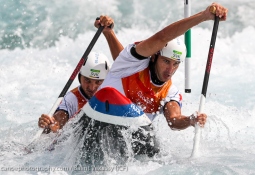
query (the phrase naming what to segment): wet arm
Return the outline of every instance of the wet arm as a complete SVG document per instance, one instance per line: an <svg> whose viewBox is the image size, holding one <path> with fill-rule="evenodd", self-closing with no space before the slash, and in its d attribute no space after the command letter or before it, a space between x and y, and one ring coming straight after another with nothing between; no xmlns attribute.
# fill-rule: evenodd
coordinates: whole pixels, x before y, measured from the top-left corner
<svg viewBox="0 0 255 175"><path fill-rule="evenodd" d="M44 128L44 129L43 133L47 134L51 132L56 132L64 126L68 120L68 113L66 111L60 110L54 113L53 117L51 117L45 114L41 114L43 115L39 118L38 126L39 124L39 127Z"/></svg>
<svg viewBox="0 0 255 175"><path fill-rule="evenodd" d="M109 30L111 31L103 32L103 33L108 43L111 53L111 54L114 61L118 56L120 52L124 49L123 45L122 45L116 36L113 30Z"/></svg>
<svg viewBox="0 0 255 175"><path fill-rule="evenodd" d="M94 23L94 25L97 29L100 25L103 26L104 26L103 33L108 43L111 53L113 60L115 60L118 56L120 52L124 49L123 45L122 45L116 36L114 30L113 31L114 26L114 22L113 19L108 16L102 16L101 14L100 18L97 18Z"/></svg>
<svg viewBox="0 0 255 175"><path fill-rule="evenodd" d="M202 14L202 12L199 13L188 18L183 19L172 24L171 24L155 34L149 38L140 43L136 46L136 49L137 53L143 56L147 57L154 54L159 50L163 48L166 44L166 43L183 34L188 30L194 26L204 21L205 20Z"/></svg>
<svg viewBox="0 0 255 175"><path fill-rule="evenodd" d="M228 9L216 3L212 3L212 5L208 6L205 10L187 18L180 20L165 27L165 28L158 32L154 35L140 43L136 46L136 49L137 53L141 55L146 57L150 56L154 54L159 50L163 48L166 44L166 43L179 36L185 33L186 31L202 22L208 20L213 20L215 17L215 15L211 13L210 9L212 6L216 8L216 16L219 16L221 19L221 21L225 21L227 17L227 15Z"/></svg>
<svg viewBox="0 0 255 175"><path fill-rule="evenodd" d="M63 128L63 126L67 123L68 119L69 119L68 114L66 111L60 110L56 112L53 117L55 118L56 122L58 122L60 128L59 129Z"/></svg>
<svg viewBox="0 0 255 175"><path fill-rule="evenodd" d="M182 130L188 128L190 126L194 126L195 124L195 120L192 119L192 118L181 115L181 109L179 105L176 101L171 101L167 103L164 108L164 115L167 121L170 128L174 130Z"/></svg>

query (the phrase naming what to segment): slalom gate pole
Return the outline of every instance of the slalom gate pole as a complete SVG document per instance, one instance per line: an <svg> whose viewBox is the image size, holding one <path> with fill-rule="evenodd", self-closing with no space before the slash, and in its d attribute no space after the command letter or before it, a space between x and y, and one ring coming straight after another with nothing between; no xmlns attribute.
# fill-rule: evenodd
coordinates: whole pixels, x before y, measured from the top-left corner
<svg viewBox="0 0 255 175"><path fill-rule="evenodd" d="M191 29L190 29L185 33L184 37L185 39L185 43L187 50L187 52L185 62L185 93L191 93L190 78L191 72L190 74L191 64ZM186 18L190 16L191 12L191 0L184 0L184 17Z"/></svg>
<svg viewBox="0 0 255 175"><path fill-rule="evenodd" d="M203 110L205 102L206 95L209 79L210 72L212 64L213 54L214 54L214 50L217 34L219 22L220 18L217 16L215 16L214 24L212 33L210 45L209 50L206 67L204 77L203 83L201 96L200 100L199 111L197 112L201 113ZM201 129L199 125L197 123L195 126L195 135L194 140L193 149L192 153L191 158L195 158L199 156L199 147L201 135ZM216 7L213 7L209 9L211 10L210 11L215 14Z"/></svg>

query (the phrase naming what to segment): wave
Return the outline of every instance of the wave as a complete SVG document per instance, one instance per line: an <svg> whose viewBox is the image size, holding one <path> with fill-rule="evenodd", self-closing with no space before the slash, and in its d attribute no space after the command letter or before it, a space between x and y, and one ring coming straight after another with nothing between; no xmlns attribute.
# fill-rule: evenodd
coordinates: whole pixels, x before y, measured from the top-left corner
<svg viewBox="0 0 255 175"><path fill-rule="evenodd" d="M52 2L44 1L40 2L30 1L26 2L18 1L8 1L0 0L3 7L0 13L2 17L0 23L1 30L0 33L0 49L8 49L13 50L16 48L26 49L24 48L33 48L46 49L55 46L62 36L66 36L73 40L77 39L80 34L84 34L93 29L93 24L96 17L105 14L114 18L116 24L115 28L117 32L126 28L137 28L155 31L159 30L166 25L183 18L184 12L183 1L165 0L155 1L151 0L143 1L126 1L108 0L106 3L99 0L74 1L68 0L65 3L61 2ZM255 6L253 2L248 0L240 2L236 0L231 4L226 0L222 0L221 3L229 8L229 18L222 32L225 37L231 36L237 32L240 32L248 26L255 26L253 18L254 14L253 10ZM205 9L211 2L202 2L198 3L190 1L192 9L191 13L193 14ZM204 28L211 28L211 22L206 22L198 26Z"/></svg>

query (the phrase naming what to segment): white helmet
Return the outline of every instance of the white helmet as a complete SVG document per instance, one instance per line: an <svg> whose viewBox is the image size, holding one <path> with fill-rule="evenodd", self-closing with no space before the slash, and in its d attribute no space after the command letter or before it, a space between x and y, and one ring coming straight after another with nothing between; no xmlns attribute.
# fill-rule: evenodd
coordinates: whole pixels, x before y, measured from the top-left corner
<svg viewBox="0 0 255 175"><path fill-rule="evenodd" d="M87 60L80 70L80 74L86 77L93 79L105 79L106 76L110 69L111 65L108 59L104 54L96 52L90 52L90 53L87 58Z"/></svg>
<svg viewBox="0 0 255 175"><path fill-rule="evenodd" d="M167 45L161 50L160 51L160 55L164 56L177 61L184 61L184 60L186 56L186 47L184 43L181 39L177 38L174 39L167 43Z"/></svg>

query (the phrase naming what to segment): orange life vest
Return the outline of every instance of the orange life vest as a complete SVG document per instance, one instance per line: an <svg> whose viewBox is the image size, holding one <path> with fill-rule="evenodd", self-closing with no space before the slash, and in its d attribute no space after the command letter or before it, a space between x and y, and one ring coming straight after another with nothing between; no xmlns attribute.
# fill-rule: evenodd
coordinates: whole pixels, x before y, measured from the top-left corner
<svg viewBox="0 0 255 175"><path fill-rule="evenodd" d="M77 87L72 90L70 91L77 97L78 103L78 111L80 111L80 110L87 102L87 101L81 94L78 89L78 87Z"/></svg>
<svg viewBox="0 0 255 175"><path fill-rule="evenodd" d="M149 68L146 68L146 69L130 76L123 78L122 79L123 88L126 95L131 101L142 108L144 112L149 113L153 113L159 111L160 107L160 101L166 97L168 93L168 91L172 83L172 81L170 80L166 82L163 86L159 87L153 85L150 81L150 77Z"/></svg>

